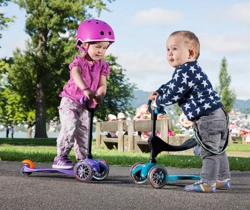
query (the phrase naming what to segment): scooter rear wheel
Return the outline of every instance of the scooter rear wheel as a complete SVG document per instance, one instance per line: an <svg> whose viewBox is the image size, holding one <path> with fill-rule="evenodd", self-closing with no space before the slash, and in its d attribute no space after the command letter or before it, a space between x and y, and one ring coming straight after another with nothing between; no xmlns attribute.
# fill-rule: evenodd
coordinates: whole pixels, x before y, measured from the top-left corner
<svg viewBox="0 0 250 210"><path fill-rule="evenodd" d="M134 183L141 184L145 184L143 183L147 182L147 178L145 177L141 177L140 173L142 172L140 171L139 171L133 174L133 170L137 168L136 167L143 165L145 163L139 162L137 163L136 163L131 167L130 172L130 178Z"/></svg>
<svg viewBox="0 0 250 210"><path fill-rule="evenodd" d="M94 179L99 181L103 180L108 176L109 172L109 167L106 161L102 159L100 159L96 161L100 162L105 165L107 169L103 168L100 164L99 167L100 165L100 171L98 172L94 171L93 177Z"/></svg>
<svg viewBox="0 0 250 210"><path fill-rule="evenodd" d="M74 175L77 180L81 182L88 182L92 179L93 175L93 170L92 166L87 163L83 161L84 162L79 162L79 163L75 165L74 170Z"/></svg>
<svg viewBox="0 0 250 210"><path fill-rule="evenodd" d="M168 175L167 170L163 167L159 166L155 166L151 168L148 173L148 179L151 185L155 188L161 188L166 184Z"/></svg>

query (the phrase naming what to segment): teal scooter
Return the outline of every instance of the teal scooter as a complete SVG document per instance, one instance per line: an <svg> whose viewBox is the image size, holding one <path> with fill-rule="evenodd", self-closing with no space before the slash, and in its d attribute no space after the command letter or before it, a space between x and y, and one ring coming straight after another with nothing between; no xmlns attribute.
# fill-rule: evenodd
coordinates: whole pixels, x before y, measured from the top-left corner
<svg viewBox="0 0 250 210"><path fill-rule="evenodd" d="M177 146L168 144L156 135L156 126L157 114L161 112L161 108L157 107L155 109L151 108L152 101L148 101L148 108L151 113L152 127L152 133L148 140L148 144L150 151L150 158L148 163L136 163L131 167L130 172L130 177L133 182L138 184L142 184L148 181L154 188L161 188L166 185L169 181L184 180L200 180L200 175L183 175L179 174L175 175L169 175L166 168L158 165L156 161L157 155L163 151L182 151L190 149L197 145L196 139L192 138L188 139L181 145Z"/></svg>

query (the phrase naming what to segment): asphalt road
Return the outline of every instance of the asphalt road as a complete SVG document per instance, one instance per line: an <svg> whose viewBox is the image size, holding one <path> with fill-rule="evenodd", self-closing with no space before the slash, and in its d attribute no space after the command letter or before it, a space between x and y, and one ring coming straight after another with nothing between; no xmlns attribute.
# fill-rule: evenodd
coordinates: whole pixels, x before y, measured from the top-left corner
<svg viewBox="0 0 250 210"><path fill-rule="evenodd" d="M130 181L129 174L130 167L125 167L111 166L109 175L104 181L92 181L88 183L83 183L76 180L73 176L60 174L37 173L33 173L28 177L21 175L20 171L22 164L18 162L12 162L0 161L0 209L3 210L51 210L62 210L60 209L80 210L105 209L103 210L138 209L148 210L155 209L159 210L164 209L184 209L191 210L206 209L223 210L250 209L250 171L246 172L232 171L232 189L225 191L218 191L212 194L186 192L183 190L185 185L193 182L192 180L178 181L167 182L169 183L161 189L154 189L147 183L140 185L134 183ZM200 169L185 169L167 168L169 174L199 174ZM35 167L50 167L52 164L41 164L37 163Z"/></svg>

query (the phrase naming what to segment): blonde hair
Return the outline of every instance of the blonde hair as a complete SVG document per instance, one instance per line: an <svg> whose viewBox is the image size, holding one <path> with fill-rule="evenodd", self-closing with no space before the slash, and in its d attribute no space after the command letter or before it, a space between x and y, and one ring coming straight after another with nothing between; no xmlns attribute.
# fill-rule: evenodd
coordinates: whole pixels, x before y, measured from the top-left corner
<svg viewBox="0 0 250 210"><path fill-rule="evenodd" d="M184 41L184 42L187 46L195 51L195 57L197 60L200 55L200 44L199 40L195 34L193 32L184 30L179 30L181 31L176 31L171 34L170 36L172 36L179 35L183 37Z"/></svg>

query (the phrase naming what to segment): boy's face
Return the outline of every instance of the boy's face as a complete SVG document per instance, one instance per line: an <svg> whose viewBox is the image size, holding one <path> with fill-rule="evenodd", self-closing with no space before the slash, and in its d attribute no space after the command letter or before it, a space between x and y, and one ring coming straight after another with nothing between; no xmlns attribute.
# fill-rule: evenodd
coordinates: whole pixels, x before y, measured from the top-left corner
<svg viewBox="0 0 250 210"><path fill-rule="evenodd" d="M105 55L107 49L110 44L109 42L97 42L95 43L90 44L88 43L84 43L84 46L87 50L88 48L88 53L90 57L94 60L99 60L103 59L103 58Z"/></svg>
<svg viewBox="0 0 250 210"><path fill-rule="evenodd" d="M167 59L169 63L171 66L176 68L176 67L181 65L189 61L190 61L190 50L186 44L185 45L184 40L182 36L177 34L169 37L166 44L167 52Z"/></svg>

